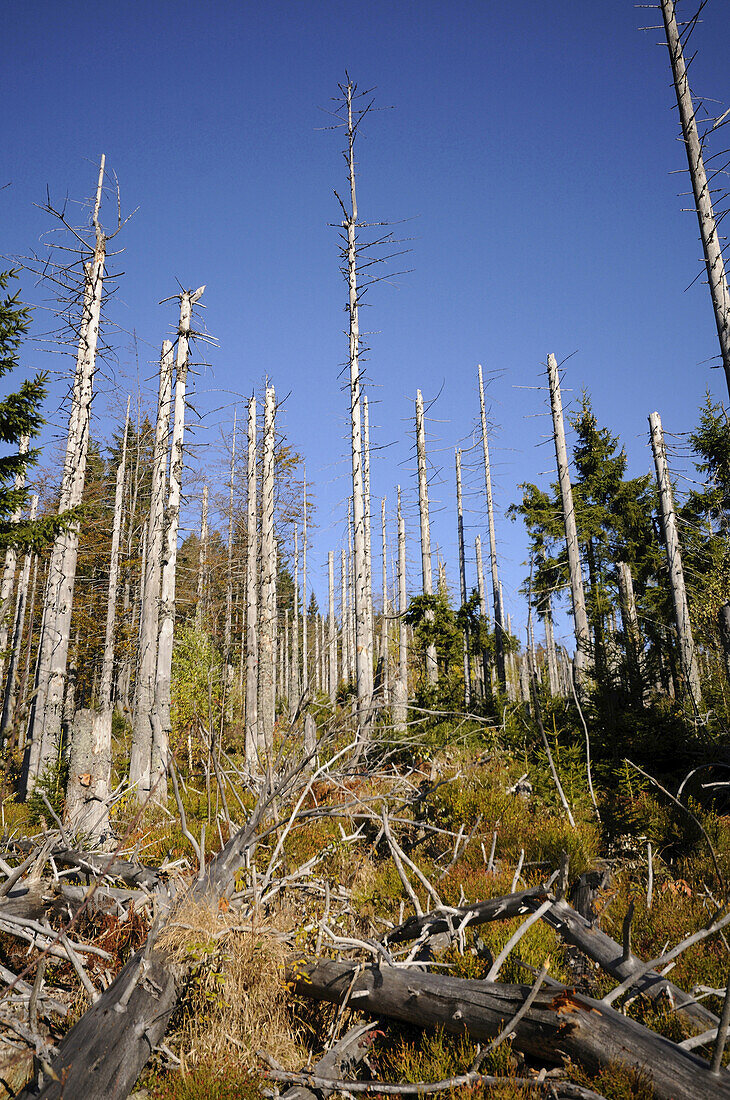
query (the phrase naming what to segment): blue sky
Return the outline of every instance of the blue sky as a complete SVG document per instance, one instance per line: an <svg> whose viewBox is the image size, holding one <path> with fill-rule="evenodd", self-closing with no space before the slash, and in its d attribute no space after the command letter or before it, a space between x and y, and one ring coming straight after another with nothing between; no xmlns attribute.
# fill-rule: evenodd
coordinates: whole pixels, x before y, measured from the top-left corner
<svg viewBox="0 0 730 1100"><path fill-rule="evenodd" d="M662 33L637 28L659 22L659 13L630 4L554 0L341 4L322 2L40 2L28 0L5 10L2 55L4 153L0 197L3 254L27 254L51 224L34 202L90 195L100 152L120 179L124 209L140 208L118 239L124 276L109 315L118 364L99 379L98 435L119 403L113 384L129 389L137 374L130 332L137 332L144 381L174 320L174 304L159 305L178 285L206 285L204 322L219 341L196 384L195 406L206 416L194 439L208 471L224 477L218 440L232 418L232 402L269 376L286 400L279 417L290 443L305 455L318 510L312 555L316 589L324 595L326 552L341 545L347 492L346 397L337 378L346 352L343 284L338 271L335 189L344 186L340 142L325 113L347 68L361 88L373 87L381 111L368 118L358 147L360 214L364 220L391 220L412 251L395 266L413 270L374 289L362 325L373 332L367 370L373 422L373 512L386 494L391 519L398 480L408 506L412 584L418 580L412 419L416 388L434 403L428 424L435 534L456 587L453 446L468 446L477 417L476 363L482 361L489 384L495 488L506 603L517 623L525 621L519 590L526 550L522 529L501 516L524 479L546 484L555 459L549 442L542 366L549 351L566 362L565 389L590 391L597 416L623 438L633 475L650 470L646 417L657 408L669 433L691 429L706 388L724 397L724 377L707 366L718 347L707 289L696 277L701 254L695 216L687 213L685 163ZM711 0L694 37L693 89L726 105L728 8ZM473 583L473 536L485 532L482 486L475 451L464 457L467 525ZM40 347L26 345L27 366L46 366ZM40 303L46 293L26 280L26 299Z"/></svg>

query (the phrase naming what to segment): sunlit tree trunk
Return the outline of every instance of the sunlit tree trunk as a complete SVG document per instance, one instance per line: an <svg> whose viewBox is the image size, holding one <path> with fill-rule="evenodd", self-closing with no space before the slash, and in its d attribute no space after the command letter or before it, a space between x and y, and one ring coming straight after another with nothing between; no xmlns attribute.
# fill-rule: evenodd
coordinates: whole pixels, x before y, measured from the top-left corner
<svg viewBox="0 0 730 1100"><path fill-rule="evenodd" d="M257 443L256 398L252 395L248 408L247 495L246 608L246 656L245 709L245 762L250 773L258 772L258 731L259 727L258 706L258 541L257 516Z"/></svg>
<svg viewBox="0 0 730 1100"><path fill-rule="evenodd" d="M275 709L274 684L275 545L274 540L274 462L275 440L275 392L273 387L267 386L265 391L264 422L262 449L262 483L261 528L259 634L259 659L258 746L260 755L268 760L273 750L273 734Z"/></svg>
<svg viewBox="0 0 730 1100"><path fill-rule="evenodd" d="M422 571L422 586L423 594L428 597L433 596L432 559L431 550L427 468L425 442L424 411L422 392L418 389L416 400L416 435L421 543ZM425 658L427 683L432 686L436 684L438 674L436 649L435 644L431 643L426 648ZM433 622L433 611L428 608L425 619L429 622Z"/></svg>
<svg viewBox="0 0 730 1100"><path fill-rule="evenodd" d="M492 581L494 617L495 657L497 676L501 690L505 690L506 684L504 632L504 612L498 568L491 473L482 367L478 363L478 372L482 442L489 534L490 569Z"/></svg>
<svg viewBox="0 0 730 1100"><path fill-rule="evenodd" d="M456 476L457 514L459 553L460 593L462 607L466 607L467 597L463 512L461 465L461 452L458 448L455 453ZM463 635L464 706L467 711L471 704L471 689L470 642L468 627L465 627Z"/></svg>

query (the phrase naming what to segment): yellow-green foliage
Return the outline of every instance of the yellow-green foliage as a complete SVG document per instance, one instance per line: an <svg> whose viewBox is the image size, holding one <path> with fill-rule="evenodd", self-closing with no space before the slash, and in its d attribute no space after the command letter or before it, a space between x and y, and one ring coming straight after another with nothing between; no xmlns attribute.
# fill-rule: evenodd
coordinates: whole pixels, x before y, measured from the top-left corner
<svg viewBox="0 0 730 1100"><path fill-rule="evenodd" d="M184 625L176 636L173 652L171 693L172 697L171 716L173 731L174 748L182 755L187 751L186 740L190 734L194 758L199 758L202 747L200 737L200 730L217 730L220 720L221 658L209 635L193 625Z"/></svg>

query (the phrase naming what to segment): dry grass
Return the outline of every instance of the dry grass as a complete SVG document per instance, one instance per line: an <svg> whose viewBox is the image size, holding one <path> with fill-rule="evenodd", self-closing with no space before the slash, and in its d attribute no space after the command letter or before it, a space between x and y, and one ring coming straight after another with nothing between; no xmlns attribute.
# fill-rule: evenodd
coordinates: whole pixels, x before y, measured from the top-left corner
<svg viewBox="0 0 730 1100"><path fill-rule="evenodd" d="M181 1060L183 1070L200 1064L233 1063L250 1071L260 1066L255 1051L264 1048L283 1064L292 1067L301 1063L303 1057L297 1037L297 1030L287 1006L289 997L284 974L285 949L273 927L252 923L241 924L238 915L227 909L188 905L179 912L175 920L164 932L159 942L174 961L190 968L190 979L173 1021L173 1029L167 1042Z"/></svg>

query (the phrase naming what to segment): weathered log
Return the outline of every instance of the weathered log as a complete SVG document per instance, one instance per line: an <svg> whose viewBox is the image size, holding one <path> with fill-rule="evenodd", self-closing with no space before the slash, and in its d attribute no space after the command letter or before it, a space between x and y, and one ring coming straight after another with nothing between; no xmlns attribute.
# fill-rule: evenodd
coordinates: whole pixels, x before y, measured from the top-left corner
<svg viewBox="0 0 730 1100"><path fill-rule="evenodd" d="M543 886L524 891L453 909L447 913L436 910L419 918L413 917L387 934L386 942L390 944L414 940L427 930L428 938L451 931L460 926L468 916L468 928L495 920L507 919L533 911L549 896ZM641 966L641 961L633 956L624 961L622 946L578 913L564 900L556 900L541 918L554 929L564 942L579 949L608 973L622 982ZM636 990L654 999L668 995L678 1012L693 1024L704 1029L718 1025L718 1017L702 1004L694 1001L692 996L654 970L640 976L636 984Z"/></svg>
<svg viewBox="0 0 730 1100"><path fill-rule="evenodd" d="M567 1058L593 1073L615 1062L643 1069L650 1077L658 1100L721 1100L730 1098L730 1074L713 1075L707 1063L682 1050L672 1042L600 1003L557 984L539 991L532 1006L515 1027L514 1048L543 1061L560 1062ZM347 997L351 1007L423 1026L434 1026L481 1041L492 1039L516 1013L530 992L530 987L459 979L446 975L323 960L314 963L299 959L290 966L289 974L299 995L340 1004Z"/></svg>
<svg viewBox="0 0 730 1100"><path fill-rule="evenodd" d="M357 1066L364 1058L370 1048L372 1024L357 1025L349 1031L325 1053L321 1059L312 1067L311 1076L319 1079L346 1078L351 1076ZM318 1087L316 1092L306 1086L297 1084L282 1093L282 1100L319 1100L330 1095L333 1090L325 1087Z"/></svg>

